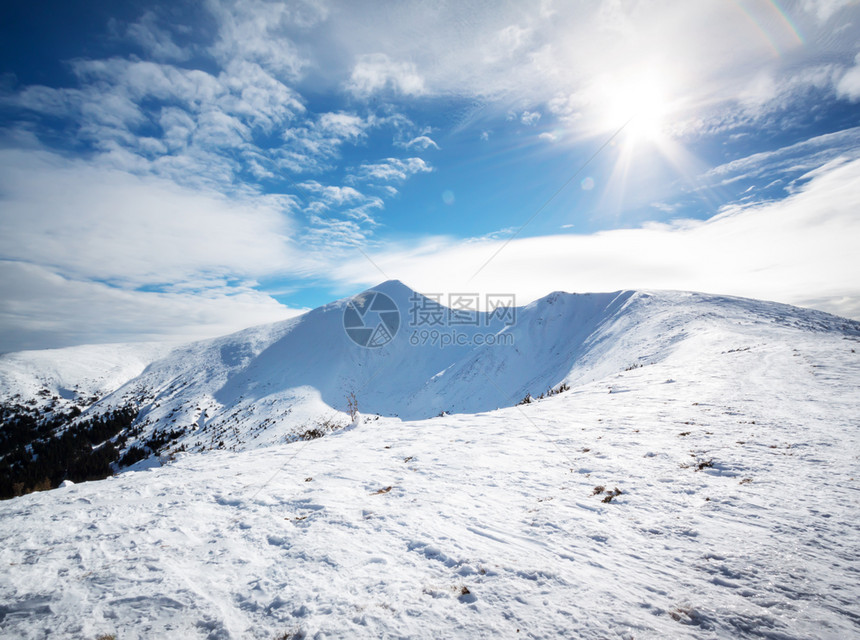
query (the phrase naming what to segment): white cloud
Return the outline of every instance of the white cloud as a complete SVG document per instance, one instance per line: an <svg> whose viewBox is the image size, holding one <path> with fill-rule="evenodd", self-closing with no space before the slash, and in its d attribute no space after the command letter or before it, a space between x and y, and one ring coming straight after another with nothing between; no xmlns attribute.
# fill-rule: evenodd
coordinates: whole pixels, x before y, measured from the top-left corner
<svg viewBox="0 0 860 640"><path fill-rule="evenodd" d="M542 115L538 112L531 112L526 110L521 114L520 119L522 123L528 126L534 126L540 119Z"/></svg>
<svg viewBox="0 0 860 640"><path fill-rule="evenodd" d="M754 78L743 88L738 97L740 104L751 119L755 120L772 114L779 111L787 111L786 120L796 119L797 115L790 112L791 105L800 97L808 96L812 92L818 93L830 90L840 76L841 68L833 63L823 65L811 65L776 78L770 73L761 73Z"/></svg>
<svg viewBox="0 0 860 640"><path fill-rule="evenodd" d="M415 65L411 62L397 61L393 60L383 53L361 55L353 68L348 84L347 89L357 95L366 96L387 89L407 95L419 95L425 92L424 81L417 71Z"/></svg>
<svg viewBox="0 0 860 640"><path fill-rule="evenodd" d="M112 58L103 60L77 60L72 67L82 86L76 89L31 87L4 99L8 104L75 122L74 138L102 152L96 162L126 171L161 176L183 184L225 190L241 188L242 163L256 177L271 177L278 171L285 155L294 154L296 166L313 167L319 164L318 154L329 155L341 140L335 133L320 133L311 126L291 124L306 111L298 94L251 61L231 61L217 76L206 72L146 61ZM328 143L319 144L324 134ZM304 144L304 138L311 138L311 144ZM152 143L159 138L163 146Z"/></svg>
<svg viewBox="0 0 860 640"><path fill-rule="evenodd" d="M360 166L357 172L357 177L365 179L373 179L387 181L405 180L410 176L418 173L429 172L433 170L423 159L416 157L412 157L406 159L388 158L381 162L364 164Z"/></svg>
<svg viewBox="0 0 860 640"><path fill-rule="evenodd" d="M364 203L358 206L352 208L345 211L346 216L358 222L370 227L374 227L379 225L373 215L373 211L382 209L384 205L380 197L371 197Z"/></svg>
<svg viewBox="0 0 860 640"><path fill-rule="evenodd" d="M549 99L547 106L549 111L553 114L561 121L568 124L573 124L583 116L583 112L587 106L589 99L584 93L578 92L572 93L559 93Z"/></svg>
<svg viewBox="0 0 860 640"><path fill-rule="evenodd" d="M765 105L773 100L778 94L777 84L774 78L768 73L762 72L750 80L741 90L738 96L740 103L749 110L759 110Z"/></svg>
<svg viewBox="0 0 860 640"><path fill-rule="evenodd" d="M297 185L306 192L318 196L318 199L311 203L311 208L315 210L320 210L332 207L339 207L343 205L352 205L362 203L366 203L372 199L350 186L344 186L324 185L316 181L307 181ZM379 199L373 199L376 203Z"/></svg>
<svg viewBox="0 0 860 640"><path fill-rule="evenodd" d="M328 162L339 158L341 148L346 144L357 144L364 140L369 130L382 123L374 117L363 118L353 113L342 111L323 113L315 119L307 118L302 123L285 129L281 134L286 146L272 151L272 155L280 168L297 173L319 172L330 168Z"/></svg>
<svg viewBox="0 0 860 640"><path fill-rule="evenodd" d="M247 118L250 124L262 128L265 132L270 132L297 116L305 113L305 108L299 95L292 89L277 79L257 63L235 60L227 64L224 71L217 78L229 92L216 106L231 114Z"/></svg>
<svg viewBox="0 0 860 640"><path fill-rule="evenodd" d="M150 99L177 101L191 110L203 104L210 103L225 93L226 89L216 76L200 70L186 69L169 64L118 58L76 60L72 66L76 76L82 82L89 99L94 102L103 94L120 94L135 102Z"/></svg>
<svg viewBox="0 0 860 640"><path fill-rule="evenodd" d="M190 143L190 137L196 128L196 124L193 118L185 111L181 109L173 107L167 107L162 109L159 118L159 124L163 132L162 140L167 146L169 151L176 151L184 148Z"/></svg>
<svg viewBox="0 0 860 640"><path fill-rule="evenodd" d="M230 198L214 192L186 189L156 177L140 177L112 169L102 169L82 161L73 161L45 151L4 150L0 152L0 203L3 232L0 236L0 256L6 259L50 265L78 278L93 278L136 285L179 281L204 275L231 274L248 277L285 270L298 259L290 239L292 231L290 212L293 205L291 199L259 196Z"/></svg>
<svg viewBox="0 0 860 640"><path fill-rule="evenodd" d="M237 61L255 62L280 80L295 80L300 78L309 65L309 61L301 54L291 38L292 28L307 29L325 19L328 13L322 3L308 2L268 2L264 0L213 0L207 4L218 25L218 38L209 50L222 65Z"/></svg>
<svg viewBox="0 0 860 640"><path fill-rule="evenodd" d="M373 214L384 208L383 200L379 197L365 194L351 186L325 185L312 180L299 183L305 203L304 211L309 225L301 230L302 246L307 253L318 253L322 250L321 256L317 258L316 266L328 270L322 263L333 263L339 260L338 249L366 243L373 228L380 226Z"/></svg>
<svg viewBox="0 0 860 640"><path fill-rule="evenodd" d="M372 125L370 122L354 114L340 111L342 112L323 113L319 118L317 122L317 126L321 131L345 140L355 140L363 136L368 128Z"/></svg>
<svg viewBox="0 0 860 640"><path fill-rule="evenodd" d="M855 65L846 71L837 83L837 90L838 94L851 100L852 102L860 100L860 53L855 57Z"/></svg>
<svg viewBox="0 0 860 640"><path fill-rule="evenodd" d="M721 186L744 179L761 178L778 175L783 175L787 172L808 172L841 156L852 159L860 156L860 126L848 129L815 137L773 151L761 152L720 165L707 171L699 180L709 187L717 185Z"/></svg>
<svg viewBox="0 0 860 640"><path fill-rule="evenodd" d="M247 286L208 289L204 291L162 293L137 291L112 287L98 282L69 279L41 266L0 260L0 352L33 348L48 348L90 343L152 341L186 341L221 335L254 325L286 319L300 312L283 306L268 296Z"/></svg>
<svg viewBox="0 0 860 640"><path fill-rule="evenodd" d="M498 48L495 52L491 47L488 51L488 55L495 55L499 57L511 57L528 44L533 32L528 28L524 28L517 24L511 24L497 32L497 38Z"/></svg>
<svg viewBox="0 0 860 640"><path fill-rule="evenodd" d="M413 138L404 144L400 145L406 148L417 148L421 150L425 150L429 148L440 149L437 143L429 137L425 135L421 135Z"/></svg>
<svg viewBox="0 0 860 640"><path fill-rule="evenodd" d="M86 103L98 104L104 96L119 96L136 105L149 100L157 100L179 105L190 114L219 110L227 114L245 119L249 126L259 127L267 131L304 112L305 108L296 92L275 78L258 64L240 59L229 61L217 76L197 69L187 69L168 64L114 58L104 60L77 60L73 68L85 87L81 92Z"/></svg>
<svg viewBox="0 0 860 640"><path fill-rule="evenodd" d="M842 9L849 6L857 4L857 0L802 0L801 3L805 11L814 14L821 23L826 22L835 14Z"/></svg>
<svg viewBox="0 0 860 640"><path fill-rule="evenodd" d="M183 61L189 59L191 52L177 45L169 32L159 26L156 14L151 11L146 11L139 20L129 25L126 30L126 37L139 44L149 55L158 60L167 61Z"/></svg>
<svg viewBox="0 0 860 640"><path fill-rule="evenodd" d="M371 259L389 274L422 291L454 291L515 292L523 303L556 289L581 292L639 288L694 290L767 299L815 307L860 319L860 286L855 275L860 272L860 253L856 249L856 240L860 235L860 191L856 187L860 178L860 160L842 163L836 161L812 173L801 190L781 201L733 207L706 221L679 221L671 225L650 224L642 228L606 231L589 235L560 235L512 240L472 281L468 280L505 242L481 240L463 241L447 238L432 238L371 253ZM360 257L339 266L333 274L335 278L352 286L373 285L379 278L376 269Z"/></svg>
<svg viewBox="0 0 860 640"><path fill-rule="evenodd" d="M366 246L369 234L365 229L366 225L362 225L363 220L332 218L312 213L309 217L311 225L303 235L309 247L323 247L330 259L334 257L334 253L344 249Z"/></svg>

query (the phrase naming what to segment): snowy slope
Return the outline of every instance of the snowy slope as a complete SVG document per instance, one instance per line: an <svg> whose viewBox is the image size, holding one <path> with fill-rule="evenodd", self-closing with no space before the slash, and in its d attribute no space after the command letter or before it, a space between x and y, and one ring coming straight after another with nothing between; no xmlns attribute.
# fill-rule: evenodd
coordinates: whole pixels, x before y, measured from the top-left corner
<svg viewBox="0 0 860 640"><path fill-rule="evenodd" d="M131 400L145 398L141 420L156 427L170 424L199 426L209 440L220 439L229 427L226 437L235 447L245 445L233 432L244 433L253 426L278 422L279 427L262 435L267 442L277 441L285 435L327 417L343 419L347 395L354 391L364 412L427 418L449 408L436 397L419 394L433 377L470 355L473 346L411 345L405 326L391 343L380 349L366 349L352 342L343 327L345 306L350 299L343 299L281 323L250 329L230 336L188 345L153 365L141 376L131 381L103 403L102 407L119 406ZM375 287L395 300L405 323L414 292L395 280ZM448 399L470 398L470 392L464 389L458 394L450 392ZM462 328L462 332L475 333L477 328ZM502 326L497 322L490 329L497 332ZM476 410L474 402L463 410Z"/></svg>
<svg viewBox="0 0 860 640"><path fill-rule="evenodd" d="M498 369L497 386L511 385L513 395L567 376L574 389L525 406L412 421L368 417L354 428L315 440L240 452L215 451L184 456L171 465L0 502L0 636L20 638L91 638L113 632L119 640L160 637L213 638L848 638L860 635L860 485L860 353L854 326L829 316L771 304L690 294L631 294L611 307L596 304L591 328L579 331L564 320L580 304L561 294L524 310L515 330L545 357L546 379L536 359L503 360L498 350L457 361L457 402L464 402L470 371ZM230 372L246 371L299 324L242 334L247 351L227 353L234 365L207 369L208 354L240 344L238 337L189 349L187 369L174 359L176 385L188 369L201 377L186 384L241 394L254 386ZM272 382L293 384L292 370Z"/></svg>
<svg viewBox="0 0 860 640"><path fill-rule="evenodd" d="M394 340L380 349L366 349L352 342L343 327L346 298L293 319L178 348L93 408L96 412L134 402L140 406L141 439L164 429L184 431L171 446L197 451L212 448L242 449L287 442L312 428L347 424L347 395L354 392L361 412L415 420L450 413L473 413L515 405L528 394L535 396L564 382L576 386L632 367L662 361L698 331L713 327L727 329L740 325L776 331L787 336L798 330L830 331L851 336L860 334L860 324L822 313L773 303L681 292L618 292L602 294L553 293L516 311L516 321L510 326L481 317L479 327L442 327L439 331L456 331L467 339L458 346L440 346L439 342L415 340L416 329L410 326L410 301L418 295L398 281L389 281L374 288L391 296L400 310L402 325ZM510 339L491 346L472 344L471 337L480 334Z"/></svg>
<svg viewBox="0 0 860 640"><path fill-rule="evenodd" d="M79 400L82 404L89 404L88 400L94 396L100 397L113 391L142 372L148 364L167 355L172 347L163 343L133 343L89 345L56 349L24 351L0 355L0 402L14 399L19 402L34 400L43 405L56 396L58 402Z"/></svg>

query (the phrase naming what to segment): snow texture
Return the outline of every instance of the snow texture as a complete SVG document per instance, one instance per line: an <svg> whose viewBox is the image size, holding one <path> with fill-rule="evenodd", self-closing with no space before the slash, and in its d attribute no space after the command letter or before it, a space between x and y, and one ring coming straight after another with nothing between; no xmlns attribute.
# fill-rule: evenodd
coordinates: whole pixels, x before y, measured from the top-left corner
<svg viewBox="0 0 860 640"><path fill-rule="evenodd" d="M858 500L860 360L857 322L773 303L676 292L626 292L580 296L555 293L520 310L513 347L424 350L394 341L390 350L361 350L336 337L341 301L293 320L186 347L166 357L100 403L117 402L134 392L154 394L148 416L192 402L216 416L243 409L235 423L236 450L177 455L173 463L0 502L0 635L19 638L91 638L111 632L118 638L479 638L850 638L860 634L860 504ZM277 444L298 422L335 409L352 383L361 402L360 420L321 439ZM530 404L512 406L528 391L534 395L564 380L571 390ZM265 435L255 440L249 431L267 419ZM373 377L380 363L391 373Z"/></svg>

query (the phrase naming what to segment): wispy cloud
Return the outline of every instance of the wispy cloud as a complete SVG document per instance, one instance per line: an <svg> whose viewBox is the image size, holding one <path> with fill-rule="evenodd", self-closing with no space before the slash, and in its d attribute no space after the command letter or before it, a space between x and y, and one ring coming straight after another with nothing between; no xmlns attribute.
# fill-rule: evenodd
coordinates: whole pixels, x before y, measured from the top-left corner
<svg viewBox="0 0 860 640"><path fill-rule="evenodd" d="M386 89L407 95L419 95L425 92L424 81L417 71L413 63L393 60L383 53L375 53L361 56L354 66L347 87L349 91L362 96L367 96Z"/></svg>
<svg viewBox="0 0 860 640"><path fill-rule="evenodd" d="M851 159L860 157L860 126L837 132L821 135L776 150L756 153L712 168L699 178L709 188L724 185L742 180L757 179L780 175L805 173L841 157Z"/></svg>
<svg viewBox="0 0 860 640"><path fill-rule="evenodd" d="M223 67L238 61L256 64L281 81L298 80L309 66L309 61L298 49L294 40L294 34L310 28L327 18L328 12L323 3L309 2L267 2L263 0L214 0L206 4L217 25L218 32L215 40L209 48L210 53Z"/></svg>
<svg viewBox="0 0 860 640"><path fill-rule="evenodd" d="M6 103L35 113L65 120L77 145L102 151L101 163L106 164L113 158L116 166L132 172L160 175L184 183L205 184L211 188L228 188L241 178L242 166L235 161L241 158L274 174L284 146L294 140L298 152L315 157L330 150L319 142L322 136L300 126L292 133L290 123L306 110L297 94L253 62L234 62L216 76L207 72L160 63L113 58L105 60L78 60L72 66L82 86L72 89L34 86L6 99ZM327 140L353 135L351 131L328 128L324 133ZM280 143L272 136L283 131ZM303 134L311 139L303 145Z"/></svg>
<svg viewBox="0 0 860 640"><path fill-rule="evenodd" d="M520 121L527 126L531 126L535 124L540 120L541 116L540 112L535 112L526 110L522 113L520 117Z"/></svg>
<svg viewBox="0 0 860 640"><path fill-rule="evenodd" d="M853 67L849 68L839 80L837 86L837 91L839 95L847 97L852 101L856 101L860 100L860 53L855 59L855 63Z"/></svg>
<svg viewBox="0 0 860 640"><path fill-rule="evenodd" d="M842 9L856 3L856 0L801 0L801 5L806 12L814 14L819 22L825 23Z"/></svg>
<svg viewBox="0 0 860 640"><path fill-rule="evenodd" d="M837 160L809 175L798 192L781 201L726 207L719 215L707 221L682 220L669 224L648 224L640 228L606 231L589 235L562 235L517 239L511 242L474 281L464 281L499 247L502 240L463 241L443 236L373 252L371 257L384 271L422 291L456 291L515 292L523 303L553 290L593 291L638 288L695 290L755 297L820 308L860 319L860 287L854 274L860 273L860 258L855 245L860 233L860 191L856 188L860 175L860 160L845 162ZM369 285L378 280L378 272L358 258L340 266L333 275L349 286Z"/></svg>
<svg viewBox="0 0 860 640"><path fill-rule="evenodd" d="M178 45L174 40L173 36L168 29L163 27L154 11L146 11L138 20L128 25L125 29L124 35L130 40L138 44L148 56L160 61L184 61L189 59L192 55L189 50ZM114 29L119 28L114 21Z"/></svg>
<svg viewBox="0 0 860 640"><path fill-rule="evenodd" d="M400 144L405 148L415 148L421 150L425 150L429 148L439 149L438 144L432 139L426 135L423 135L412 138L407 142Z"/></svg>
<svg viewBox="0 0 860 640"><path fill-rule="evenodd" d="M366 196L350 186L341 186L323 185L315 181L311 181L298 184L302 189L320 196L320 202L327 206L359 203L368 200Z"/></svg>
<svg viewBox="0 0 860 640"><path fill-rule="evenodd" d="M688 135L719 128L736 128L768 116L791 117L789 106L806 99L811 88L833 87L856 53L857 25L846 23L837 35L829 23L852 3L842 0L805 0L787 20L774 3L728 3L716 0L688 3L665 0L658 2L548 4L543 11L520 3L485 4L467 1L443 8L415 2L403 3L396 13L379 6L340 7L342 20L330 25L341 49L356 59L348 84L358 95L369 97L381 89L413 95L458 95L496 102L496 109L539 114L542 106L578 130L588 130L605 118L607 96L604 87L653 73L665 90L680 132Z"/></svg>
<svg viewBox="0 0 860 640"><path fill-rule="evenodd" d="M432 167L420 157L412 157L407 159L388 158L381 162L364 164L360 166L356 172L356 177L363 179L370 179L382 181L402 181L415 174L433 171Z"/></svg>

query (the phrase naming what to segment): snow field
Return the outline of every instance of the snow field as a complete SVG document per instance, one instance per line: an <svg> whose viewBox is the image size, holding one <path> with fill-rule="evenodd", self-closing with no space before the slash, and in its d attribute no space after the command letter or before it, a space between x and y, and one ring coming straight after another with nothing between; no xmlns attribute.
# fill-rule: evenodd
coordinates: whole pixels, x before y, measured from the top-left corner
<svg viewBox="0 0 860 640"><path fill-rule="evenodd" d="M762 328L760 324L711 329L704 323L660 362L609 375L543 401L486 413L454 415L412 422L366 416L358 427L315 440L248 451L189 455L168 466L31 495L0 504L1 632L10 637L91 637L114 632L119 640L171 636L210 638L342 637L845 638L858 635L860 513L858 507L858 369L857 342L833 333Z"/></svg>

